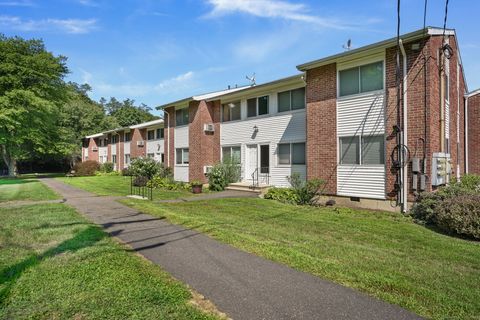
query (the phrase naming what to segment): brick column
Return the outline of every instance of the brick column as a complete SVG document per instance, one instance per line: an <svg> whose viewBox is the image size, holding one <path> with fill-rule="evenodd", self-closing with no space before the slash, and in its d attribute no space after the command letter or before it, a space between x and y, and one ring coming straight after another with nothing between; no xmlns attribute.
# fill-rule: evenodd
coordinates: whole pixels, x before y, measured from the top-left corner
<svg viewBox="0 0 480 320"><path fill-rule="evenodd" d="M165 109L166 113L164 115L164 145L165 165L173 168L175 164L174 162L175 160L174 154L175 154L174 136L175 122L175 107L170 107Z"/></svg>
<svg viewBox="0 0 480 320"><path fill-rule="evenodd" d="M93 160L97 162L99 162L98 145L98 139L90 138L88 144L88 146L89 160ZM94 147L98 149L94 153L93 149Z"/></svg>
<svg viewBox="0 0 480 320"><path fill-rule="evenodd" d="M117 167L119 171L123 170L124 166L124 131L120 132L119 133L117 145L117 161L118 167Z"/></svg>
<svg viewBox="0 0 480 320"><path fill-rule="evenodd" d="M202 101L191 101L189 107L189 117L190 121L189 130L189 141L194 142L189 144L189 154L190 158L189 169L189 180L199 180L205 183L207 182L204 172L204 166L213 165L220 161L220 111L221 105L219 100L210 102ZM204 132L204 125L209 123L214 124L215 132Z"/></svg>
<svg viewBox="0 0 480 320"><path fill-rule="evenodd" d="M307 150L307 179L320 178L326 182L325 189L325 193L332 195L336 194L337 182L337 147L336 118L336 98L337 94L336 83L336 64L335 63L312 69L307 71L306 97L307 105L306 115L307 120L306 124L307 140L306 146Z"/></svg>
<svg viewBox="0 0 480 320"><path fill-rule="evenodd" d="M131 144L130 149L131 159L141 157L145 157L146 155L146 129L140 129L136 128L131 131ZM144 141L144 146L138 146L137 143L139 141Z"/></svg>
<svg viewBox="0 0 480 320"><path fill-rule="evenodd" d="M468 102L468 163L469 173L480 175L480 94L478 94L473 96L469 97Z"/></svg>

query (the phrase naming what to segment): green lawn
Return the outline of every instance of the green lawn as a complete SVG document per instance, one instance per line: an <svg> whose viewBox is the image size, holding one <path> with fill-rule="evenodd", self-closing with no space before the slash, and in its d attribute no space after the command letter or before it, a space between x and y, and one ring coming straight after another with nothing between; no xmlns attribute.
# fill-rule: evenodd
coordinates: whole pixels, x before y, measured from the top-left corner
<svg viewBox="0 0 480 320"><path fill-rule="evenodd" d="M125 196L130 194L130 177L124 176L92 176L88 177L66 177L56 178L63 182L90 192L100 195ZM154 190L153 195L153 199L158 200L173 199L181 197L191 196L193 193L182 190L178 191L160 190Z"/></svg>
<svg viewBox="0 0 480 320"><path fill-rule="evenodd" d="M159 268L108 237L100 228L88 222L71 208L61 204L45 204L33 206L24 206L0 210L0 319L215 319L215 317L202 312L190 304L191 295L184 285L177 282Z"/></svg>
<svg viewBox="0 0 480 320"><path fill-rule="evenodd" d="M343 209L299 207L261 199L227 199L185 203L167 203L157 204L129 199L121 201L144 212L160 217L166 216L170 221L200 230L219 240L244 250L359 290L411 310L423 316L438 319L479 319L480 311L480 244L443 235L413 223L410 219L397 214Z"/></svg>
<svg viewBox="0 0 480 320"><path fill-rule="evenodd" d="M0 202L13 201L26 200L30 200L34 201L39 200L48 200L59 199L58 195L52 191L47 187L37 180L33 178L0 178Z"/></svg>

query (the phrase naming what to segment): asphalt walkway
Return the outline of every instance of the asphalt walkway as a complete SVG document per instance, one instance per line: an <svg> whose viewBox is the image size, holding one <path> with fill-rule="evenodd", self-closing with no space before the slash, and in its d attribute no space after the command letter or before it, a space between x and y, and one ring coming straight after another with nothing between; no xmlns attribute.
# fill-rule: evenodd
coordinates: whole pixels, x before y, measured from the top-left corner
<svg viewBox="0 0 480 320"><path fill-rule="evenodd" d="M100 197L53 179L40 180L65 198L67 204L72 206L96 223L102 225L109 234L116 237L181 281L185 283L214 303L219 310L236 320L275 319L418 319L419 317L401 308L376 299L354 290L290 268L245 252L221 243L193 230L172 224L164 219L144 214L115 201L119 197Z"/></svg>

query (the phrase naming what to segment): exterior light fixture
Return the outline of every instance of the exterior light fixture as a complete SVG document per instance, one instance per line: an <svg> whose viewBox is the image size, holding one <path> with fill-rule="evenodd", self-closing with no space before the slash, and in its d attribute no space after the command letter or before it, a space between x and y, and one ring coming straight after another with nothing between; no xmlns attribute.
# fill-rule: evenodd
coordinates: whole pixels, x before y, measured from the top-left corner
<svg viewBox="0 0 480 320"><path fill-rule="evenodd" d="M256 133L259 131L259 130L257 126L255 124L253 128L255 134Z"/></svg>

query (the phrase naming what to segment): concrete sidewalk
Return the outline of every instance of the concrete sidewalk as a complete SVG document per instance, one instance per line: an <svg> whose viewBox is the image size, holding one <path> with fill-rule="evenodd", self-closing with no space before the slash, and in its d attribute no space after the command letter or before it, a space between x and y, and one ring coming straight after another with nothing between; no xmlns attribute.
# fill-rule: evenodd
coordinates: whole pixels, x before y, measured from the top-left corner
<svg viewBox="0 0 480 320"><path fill-rule="evenodd" d="M102 225L108 233L128 244L135 250L212 301L219 309L233 319L276 319L418 319L419 317L397 306L391 305L356 291L262 258L221 243L195 231L171 224L163 218L157 218L140 212L116 202L114 197L99 197L52 179L42 179L42 182L64 197L67 204L71 205L96 223Z"/></svg>

